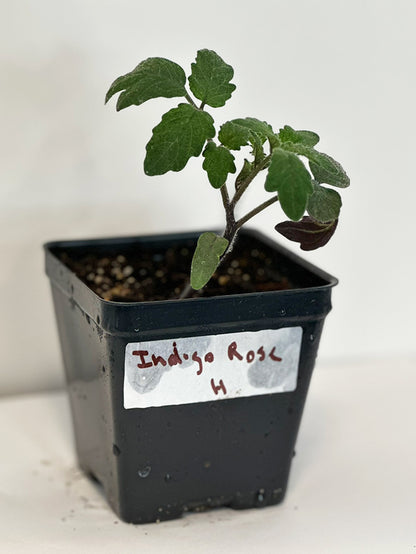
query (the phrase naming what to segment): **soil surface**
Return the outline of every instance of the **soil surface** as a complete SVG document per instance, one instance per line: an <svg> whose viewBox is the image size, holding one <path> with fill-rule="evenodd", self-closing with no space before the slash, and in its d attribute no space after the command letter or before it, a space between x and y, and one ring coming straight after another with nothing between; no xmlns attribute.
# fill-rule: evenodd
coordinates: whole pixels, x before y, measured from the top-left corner
<svg viewBox="0 0 416 554"><path fill-rule="evenodd" d="M190 269L193 252L193 248L178 245L163 251L155 251L144 250L102 255L89 254L75 259L67 253L61 253L60 258L83 281L97 294L106 300L124 302L152 301L173 299L178 298L188 283ZM287 278L281 275L273 262L272 251L262 250L256 247L236 248L214 275L206 287L200 291L192 291L189 297L202 297L289 289L294 287Z"/></svg>

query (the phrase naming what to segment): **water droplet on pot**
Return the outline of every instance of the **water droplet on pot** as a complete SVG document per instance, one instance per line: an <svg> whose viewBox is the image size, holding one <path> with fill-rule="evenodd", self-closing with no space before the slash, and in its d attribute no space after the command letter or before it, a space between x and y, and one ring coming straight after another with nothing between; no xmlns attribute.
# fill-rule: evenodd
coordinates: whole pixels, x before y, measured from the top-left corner
<svg viewBox="0 0 416 554"><path fill-rule="evenodd" d="M138 470L138 473L139 477L143 478L147 478L149 475L151 471L151 466L146 466Z"/></svg>
<svg viewBox="0 0 416 554"><path fill-rule="evenodd" d="M172 479L172 478L171 474L167 473L166 475L165 473L164 480L167 483L171 481Z"/></svg>
<svg viewBox="0 0 416 554"><path fill-rule="evenodd" d="M113 444L113 449L112 447L113 453L115 456L119 456L121 453L120 449L119 448L116 444Z"/></svg>
<svg viewBox="0 0 416 554"><path fill-rule="evenodd" d="M264 501L264 495L265 491L264 489L260 489L257 494L257 501L261 503L262 502Z"/></svg>
<svg viewBox="0 0 416 554"><path fill-rule="evenodd" d="M309 339L312 343L315 339L315 336L312 334L309 335Z"/></svg>
<svg viewBox="0 0 416 554"><path fill-rule="evenodd" d="M286 315L286 310L285 308L281 308L279 311L280 315Z"/></svg>

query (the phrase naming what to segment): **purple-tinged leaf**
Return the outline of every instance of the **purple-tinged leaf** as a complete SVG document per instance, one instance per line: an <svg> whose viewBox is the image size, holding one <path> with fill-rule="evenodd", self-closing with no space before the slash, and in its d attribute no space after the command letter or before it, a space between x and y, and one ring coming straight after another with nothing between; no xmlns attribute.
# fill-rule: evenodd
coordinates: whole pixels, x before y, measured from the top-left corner
<svg viewBox="0 0 416 554"><path fill-rule="evenodd" d="M305 216L301 220L296 222L292 221L286 221L276 225L275 229L286 238L292 241L300 243L300 248L306 251L313 250L326 245L335 232L338 223L338 219L328 223L323 224L316 221L309 216Z"/></svg>

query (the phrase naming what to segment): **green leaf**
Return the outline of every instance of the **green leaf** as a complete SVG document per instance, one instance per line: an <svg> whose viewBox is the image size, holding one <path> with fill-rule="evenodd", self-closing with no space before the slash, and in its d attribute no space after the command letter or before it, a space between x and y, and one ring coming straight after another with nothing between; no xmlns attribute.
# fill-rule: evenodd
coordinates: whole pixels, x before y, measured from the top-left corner
<svg viewBox="0 0 416 554"><path fill-rule="evenodd" d="M277 148L273 152L265 184L266 191L271 192L278 192L279 200L282 208L286 215L292 220L297 221L303 216L307 205L309 196L313 191L311 176L300 159L293 153Z"/></svg>
<svg viewBox="0 0 416 554"><path fill-rule="evenodd" d="M191 267L191 287L196 290L198 290L205 286L212 276L218 266L221 257L224 253L229 243L228 240L212 232L206 232L199 237L196 249L193 256Z"/></svg>
<svg viewBox="0 0 416 554"><path fill-rule="evenodd" d="M203 167L206 170L210 184L215 188L221 188L226 181L228 174L237 172L234 162L234 157L228 149L222 146L216 146L214 142L209 142L206 147L203 153L204 158Z"/></svg>
<svg viewBox="0 0 416 554"><path fill-rule="evenodd" d="M324 183L341 188L347 188L350 184L350 180L346 173L340 164L328 155L317 151L313 148L300 143L283 143L282 146L285 149L308 158L311 171L315 179L319 183Z"/></svg>
<svg viewBox="0 0 416 554"><path fill-rule="evenodd" d="M337 191L332 189L327 188L315 183L314 186L314 191L308 200L307 210L311 217L321 223L325 223L336 220L339 216L342 203L341 197Z"/></svg>
<svg viewBox="0 0 416 554"><path fill-rule="evenodd" d="M244 126L239 125L236 121L239 120L235 120L224 123L219 130L218 138L223 145L232 150L239 150L243 146L248 145L251 138L252 138L252 134L251 130Z"/></svg>
<svg viewBox="0 0 416 554"><path fill-rule="evenodd" d="M240 125L249 129L259 137L263 143L270 138L276 138L272 128L267 122L258 120L258 119L250 117L245 118L241 118L233 120L236 123Z"/></svg>
<svg viewBox="0 0 416 554"><path fill-rule="evenodd" d="M195 97L202 101L203 104L207 104L212 107L217 107L224 106L226 101L230 98L236 86L230 82L234 74L233 68L224 62L221 57L211 50L204 49L197 52L196 63L191 64L192 72L189 78L189 85L191 90Z"/></svg>
<svg viewBox="0 0 416 554"><path fill-rule="evenodd" d="M215 133L212 117L206 112L200 110L188 104L181 104L176 108L174 108L162 116L162 120L153 130L153 134L146 147L147 152L144 164L144 170L147 175L161 175L169 171L181 171L191 157L200 155L206 140L213 137Z"/></svg>
<svg viewBox="0 0 416 554"><path fill-rule="evenodd" d="M300 143L304 145L314 147L319 141L319 136L315 133L311 131L303 130L295 130L291 127L285 124L284 128L280 129L278 136L281 142Z"/></svg>
<svg viewBox="0 0 416 554"><path fill-rule="evenodd" d="M106 94L105 103L116 93L123 91L119 96L116 109L118 111L131 105L139 105L150 99L160 97L164 97L168 98L185 96L186 92L185 86L186 76L182 68L177 64L167 59L155 57L144 60L132 71L114 81Z"/></svg>
<svg viewBox="0 0 416 554"><path fill-rule="evenodd" d="M236 190L238 190L248 176L249 176L253 169L253 164L251 163L246 159L244 159L243 167L237 177L235 182L235 186Z"/></svg>
<svg viewBox="0 0 416 554"><path fill-rule="evenodd" d="M328 155L314 151L314 154L309 157L309 163L312 174L318 183L324 183L341 188L347 188L350 184L350 179L340 164Z"/></svg>
<svg viewBox="0 0 416 554"><path fill-rule="evenodd" d="M272 127L268 124L257 119L248 117L249 118L239 118L226 122L221 126L218 137L221 143L228 148L234 150L238 150L243 146L250 144L255 148L262 144L268 139L277 141L277 138L273 131Z"/></svg>

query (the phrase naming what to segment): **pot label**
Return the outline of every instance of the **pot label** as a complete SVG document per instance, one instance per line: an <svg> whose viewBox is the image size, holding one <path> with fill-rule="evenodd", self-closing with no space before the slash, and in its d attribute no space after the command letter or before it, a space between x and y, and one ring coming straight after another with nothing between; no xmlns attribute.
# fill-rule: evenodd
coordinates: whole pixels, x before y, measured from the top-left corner
<svg viewBox="0 0 416 554"><path fill-rule="evenodd" d="M292 391L296 389L302 334L302 328L298 327L262 330L254 332L243 332L131 343L127 344L125 354L124 395L124 408L142 408L193 403Z"/></svg>

